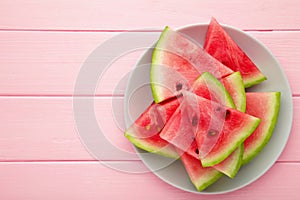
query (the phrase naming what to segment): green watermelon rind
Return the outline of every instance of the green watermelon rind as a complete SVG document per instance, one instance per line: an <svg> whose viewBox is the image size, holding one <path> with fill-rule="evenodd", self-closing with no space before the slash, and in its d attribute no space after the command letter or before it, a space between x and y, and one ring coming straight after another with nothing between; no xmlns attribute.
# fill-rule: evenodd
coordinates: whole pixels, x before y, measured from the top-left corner
<svg viewBox="0 0 300 200"><path fill-rule="evenodd" d="M154 48L152 56L152 60L150 70L150 79L152 95L155 102L158 103L164 100L163 98L164 96L160 94L160 88L154 80L153 81L154 77L159 77L161 73L160 74L160 69L158 63L160 63L160 58L159 47L162 46L162 45L165 40L164 38L167 37L168 32L170 29L167 25L161 34L159 39L156 44L155 48Z"/></svg>
<svg viewBox="0 0 300 200"><path fill-rule="evenodd" d="M212 171L214 172L209 173L208 177L206 178L208 179L200 178L198 179L200 180L192 181L192 182L196 188L199 192L204 190L205 189L209 186L216 182L217 180L223 176L224 175L220 172L216 170Z"/></svg>
<svg viewBox="0 0 300 200"><path fill-rule="evenodd" d="M203 168L201 163L200 160L196 159L190 155L187 154L183 152L179 149L179 154L181 154L181 159L182 163L186 170L188 177L189 175L190 180L195 187L199 192L205 189L209 186L211 185L224 175L223 174L217 170L212 168L213 167L207 168ZM200 175L201 176L197 176L199 175L197 170L201 170L202 171ZM197 162L195 167L195 162ZM192 160L189 159L192 158Z"/></svg>
<svg viewBox="0 0 300 200"><path fill-rule="evenodd" d="M222 172L223 173L229 177L233 179L235 177L239 170L242 165L244 148L243 142L235 151L239 151L234 155L238 157L236 165L232 165L234 166L230 168L229 167L226 173ZM218 168L214 168L217 169L218 171Z"/></svg>
<svg viewBox="0 0 300 200"><path fill-rule="evenodd" d="M253 78L249 78L249 77L245 79L244 77L243 79L244 83L244 87L247 88L251 87L252 86L256 85L268 79L267 78L267 77L262 74L263 73L257 73L259 74L253 75Z"/></svg>
<svg viewBox="0 0 300 200"><path fill-rule="evenodd" d="M192 91L196 86L197 88L197 83L202 80L208 81L208 83L206 83L210 85L210 87L215 87L210 89L212 91L216 91L216 90L220 92L221 93L223 93L225 98L222 100L224 100L224 104L220 102L222 104L225 106L235 109L236 108L233 100L229 93L221 82L210 73L208 72L203 72L199 77L194 83L192 87ZM194 93L196 94L201 96L201 94Z"/></svg>
<svg viewBox="0 0 300 200"><path fill-rule="evenodd" d="M232 97L233 100L235 104L237 110L242 111L240 112L245 112L246 108L246 96L245 89L242 77L240 72L238 71L239 72L235 72L228 76L222 79L224 79L229 81L235 86L235 90L238 91L238 97L236 98Z"/></svg>
<svg viewBox="0 0 300 200"><path fill-rule="evenodd" d="M160 155L165 157L177 159L179 158L179 156L176 151L174 147L170 144L158 150L157 146L154 146L148 143L145 140L137 138L127 131L126 131L124 135L129 141L137 147L146 151Z"/></svg>
<svg viewBox="0 0 300 200"><path fill-rule="evenodd" d="M249 153L243 157L242 165L244 165L248 163L261 152L264 147L266 146L270 139L273 133L274 129L275 128L279 113L280 109L280 103L281 93L279 92L274 92L274 96L275 100L274 109L275 107L273 118L265 138L259 146L255 148L255 150L250 153Z"/></svg>
<svg viewBox="0 0 300 200"><path fill-rule="evenodd" d="M217 156L211 157L209 155L204 158L201 159L201 160L203 167L208 167L213 166L221 162L225 159L237 148L253 133L260 123L261 121L261 119L251 116L249 117L252 118L251 123L250 123L246 126L243 127L243 131L244 133L242 137L239 137L239 138L238 142L237 142L226 149L227 151Z"/></svg>

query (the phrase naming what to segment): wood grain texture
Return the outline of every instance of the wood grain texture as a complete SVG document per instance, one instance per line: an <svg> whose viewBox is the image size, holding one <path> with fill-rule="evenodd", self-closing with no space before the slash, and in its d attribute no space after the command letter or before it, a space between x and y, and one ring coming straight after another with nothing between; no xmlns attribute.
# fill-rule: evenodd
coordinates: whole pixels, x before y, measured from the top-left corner
<svg viewBox="0 0 300 200"><path fill-rule="evenodd" d="M73 95L77 76L83 64L92 51L104 42L119 33L106 33L42 32L1 32L0 34L0 45L3 50L0 55L0 95ZM300 49L300 31L294 31L264 32L251 31L250 34L259 40L268 47L281 64L283 69L286 73L292 88L293 94L297 95L300 94L300 86L298 83L298 78L300 74L300 69L295 66L300 66L300 60L298 55L298 51L291 51L291 49ZM126 78L134 67L137 61L143 52L144 51L134 51L116 58L109 66L103 66L108 68L101 77L96 92L97 95L110 95L114 94L123 95L126 85ZM140 33L143 34L154 34L158 38L160 33Z"/></svg>
<svg viewBox="0 0 300 200"><path fill-rule="evenodd" d="M179 1L175 2L170 0L164 1L143 0L143 1L134 0L126 1L110 0L103 1L93 0L89 1L77 0L72 1L66 0L43 0L45 1L30 0L25 3L21 0L16 0L12 1L1 1L0 6L0 24L2 29L22 29L70 30L120 30L129 29L160 28L167 24L174 27L177 27L189 24L208 22L212 15L221 21L219 22L230 24L245 29L261 29L265 30L276 29L300 29L300 17L298 11L298 0L292 0L285 1L279 0L274 1L268 0L260 0L244 1L234 0L221 2L216 0L210 1L199 1L195 0L189 1Z"/></svg>
<svg viewBox="0 0 300 200"><path fill-rule="evenodd" d="M290 200L297 199L300 180L300 164L278 163L274 166L262 177L255 182L240 190L226 194L213 196L192 194L175 188L164 182L151 173L141 174L130 174L113 170L96 162L70 163L61 162L59 163L0 163L0 183L2 187L2 191L0 194L1 199L78 199L168 199L172 200L187 199L223 199L225 200L256 199L260 200L265 199L285 199ZM124 162L119 165L130 165L131 163ZM137 160L134 165L140 165Z"/></svg>
<svg viewBox="0 0 300 200"><path fill-rule="evenodd" d="M219 199L223 200L256 199L299 199L298 189L300 182L300 152L299 148L300 92L299 77L300 20L298 0L256 0L248 1L232 0L223 2L215 0L207 1L135 0L124 1L112 0L107 1L91 0L87 1L79 0L11 0L2 0L0 4L0 136L0 199L75 199ZM293 92L294 112L294 121L292 131L285 150L272 168L261 178L245 188L228 194L213 196L195 195L170 186L151 173L133 174L118 171L107 167L112 165L134 170L147 170L143 164L135 154L132 145L123 137L124 123L122 118L123 112L123 96L128 75L143 51L135 51L121 56L114 60L99 81L94 104L95 123L101 128L108 146L101 146L101 165L86 146L78 129L78 124L89 126L90 120L76 121L72 96L77 77L87 57L98 47L109 39L126 30L140 30L145 34L154 34L158 37L165 24L175 28L192 24L209 22L212 15L220 22L245 30L266 45L280 62L289 80ZM80 114L87 117L90 113L88 109L82 108ZM111 151L110 146L117 147L118 151ZM92 137L91 141L98 139Z"/></svg>
<svg viewBox="0 0 300 200"><path fill-rule="evenodd" d="M4 161L41 160L93 160L97 159L106 160L139 160L138 156L132 155L133 151L132 146L123 135L124 130L123 113L123 97L107 98L96 98L94 104L94 110L97 124L107 140L106 145L99 149L102 153L101 158L91 156L85 147L88 141L79 134L88 134L88 132L78 132L78 123L75 123L73 106L71 97L42 98L34 97L21 97L17 98L7 97L0 97L0 117L2 121L0 125L0 160ZM294 96L294 122L292 131L287 145L279 160L285 162L289 161L294 162L300 161L300 152L299 147L300 135L296 133L300 132L300 125L296 122L300 120L300 98ZM109 148L111 145L123 151L114 151ZM89 111L88 110L79 114L86 116ZM89 124L88 118L80 123ZM101 138L102 134L97 137ZM91 139L97 139L92 137Z"/></svg>
<svg viewBox="0 0 300 200"><path fill-rule="evenodd" d="M89 134L85 132L78 132L77 126L74 119L74 115L72 98L12 98L8 97L0 99L0 105L1 109L0 117L3 121L0 125L0 160L6 161L11 160L94 160L94 159L85 147L88 140L81 140L80 134ZM111 103L112 99L95 99L95 113L97 117L98 126L102 129L103 139L107 139L106 146L100 147L103 157L95 159L108 160L137 160L132 147L123 135L122 124L116 124L115 119L117 115L122 113L120 107L117 113L113 114ZM109 148L112 145L128 153L119 152L111 152ZM123 103L117 97L115 101L119 101L119 107ZM79 114L86 116L88 111L85 111ZM81 123L88 123L88 119Z"/></svg>

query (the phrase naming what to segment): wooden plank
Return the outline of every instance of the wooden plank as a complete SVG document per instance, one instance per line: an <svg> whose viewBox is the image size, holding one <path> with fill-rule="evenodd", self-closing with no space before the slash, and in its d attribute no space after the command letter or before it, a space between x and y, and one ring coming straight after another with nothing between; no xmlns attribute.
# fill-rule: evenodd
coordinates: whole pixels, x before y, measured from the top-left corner
<svg viewBox="0 0 300 200"><path fill-rule="evenodd" d="M1 64L1 83L6 83L3 87L2 94L41 94L46 95L51 94L62 95L67 93L71 94L74 89L74 83L81 66L90 53L99 45L112 36L113 35L104 33L100 34L94 33L89 33L88 35L81 33L70 33L64 36L62 33L17 32L1 32L2 36L0 40L0 46L6 51L2 51L0 56ZM24 85L23 91L18 89L18 85Z"/></svg>
<svg viewBox="0 0 300 200"><path fill-rule="evenodd" d="M133 153L132 145L126 139L123 135L124 130L123 113L123 97L105 98L96 98L94 104L94 109L96 125L99 126L101 131L95 136L90 134L90 129L93 125L89 117L79 121L74 118L78 113L73 111L72 97L54 97L50 98L46 97L0 97L0 118L2 121L0 124L0 161L37 160L93 160L97 159L106 160L140 160ZM278 161L300 161L300 152L299 148L300 136L299 132L300 126L298 122L300 119L300 98L294 96L294 123L290 138L284 151ZM91 142L90 138L96 143L99 148L93 150L94 155L102 154L96 158L90 155L85 146ZM98 140L105 141L101 136L101 132L108 141L102 146L97 144ZM88 109L83 108L80 116L86 117L90 113ZM84 129L77 129L83 125L89 127ZM109 147L117 147L120 151ZM94 146L88 146L90 150Z"/></svg>
<svg viewBox="0 0 300 200"><path fill-rule="evenodd" d="M229 2L209 1L199 1L195 0L189 1L174 2L170 0L162 1L158 1L146 0L142 1L134 0L124 2L115 0L105 1L99 1L95 0L87 1L49 0L41 2L34 0L25 1L19 0L12 1L1 1L0 6L0 29L14 29L79 30L121 30L128 29L161 28L167 25L174 27L182 26L188 24L208 22L211 16L216 17L219 21L239 27L243 29L300 29L300 20L298 10L299 5L297 0L282 1L280 0L273 1L265 0L255 0L244 2L237 0L233 0Z"/></svg>
<svg viewBox="0 0 300 200"><path fill-rule="evenodd" d="M95 158L90 155L84 144L88 144L89 138L85 140L81 140L84 136L85 132L78 132L74 117L72 98L8 98L0 98L1 110L0 117L3 121L0 125L0 160L92 160L96 159L107 160L137 160L132 147L123 135L123 132L118 124L115 124L111 108L111 99L96 99L95 104L97 109L95 109L98 125L102 130L103 135L108 141L105 146L100 148L103 157L99 157ZM111 152L109 148L112 145L126 152L122 152L117 151ZM82 111L81 115L86 116L88 111ZM87 120L82 123L88 123ZM121 112L121 108L117 111ZM130 154L125 153L130 152Z"/></svg>
<svg viewBox="0 0 300 200"><path fill-rule="evenodd" d="M0 46L6 51L2 51L0 55L0 95L72 95L74 92L74 86L79 72L84 62L93 50L102 44L108 39L119 33L83 33L41 32L0 32ZM300 86L298 82L300 71L296 66L300 65L300 60L297 51L291 51L291 49L298 49L300 45L300 35L299 31L283 32L258 32L254 31L249 33L265 44L273 53L275 57L277 57L288 77L294 94L300 94ZM98 83L98 87L96 94L106 95L117 94L123 94L126 86L126 77L134 67L141 54L144 51L132 51L115 59L105 72ZM159 33L143 33L141 34L155 35L158 39Z"/></svg>
<svg viewBox="0 0 300 200"><path fill-rule="evenodd" d="M214 196L204 196L183 191L173 187L164 182L151 173L136 174L132 174L116 171L97 163L92 162L78 163L62 163L0 163L0 170L2 191L0 194L1 199L65 199L133 199L173 199L177 200L182 199L197 199L201 198L210 199L243 199L247 200L258 199L295 199L299 198L298 190L300 182L300 163L277 163L262 177L255 182L237 191L226 194ZM120 163L127 166L130 163ZM139 165L135 161L134 165Z"/></svg>

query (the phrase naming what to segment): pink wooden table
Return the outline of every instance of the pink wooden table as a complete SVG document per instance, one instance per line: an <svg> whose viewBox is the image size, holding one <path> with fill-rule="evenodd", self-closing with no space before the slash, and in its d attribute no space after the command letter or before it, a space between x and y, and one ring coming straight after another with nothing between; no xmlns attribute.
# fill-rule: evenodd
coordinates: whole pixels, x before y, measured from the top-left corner
<svg viewBox="0 0 300 200"><path fill-rule="evenodd" d="M300 70L300 16L298 0L255 0L247 1L233 0L224 2L207 0L181 1L130 0L132 1L70 0L1 0L0 5L0 120L0 199L163 199L299 199L300 179L300 123L300 86L299 82ZM147 33L160 30L166 25L176 28L189 24L208 23L212 15L222 23L229 24L244 30L264 43L278 59L287 75L293 92L294 114L294 122L290 138L284 151L273 167L260 179L238 191L216 196L197 195L174 188L161 180L151 173L138 174L119 172L102 164L117 164L124 167L129 166L143 167L142 162L135 156L124 157L119 155L112 155L104 150L104 157L101 164L89 154L80 140L75 126L72 99L76 78L83 63L93 50L108 39L125 30L142 30ZM95 105L97 120L103 131L114 145L122 149L132 151L132 148L115 122L112 115L111 103L113 98L122 103L125 86L119 88L117 92L113 93L115 86L133 67L140 54L136 52L122 57L113 64L101 79L102 86L96 90Z"/></svg>

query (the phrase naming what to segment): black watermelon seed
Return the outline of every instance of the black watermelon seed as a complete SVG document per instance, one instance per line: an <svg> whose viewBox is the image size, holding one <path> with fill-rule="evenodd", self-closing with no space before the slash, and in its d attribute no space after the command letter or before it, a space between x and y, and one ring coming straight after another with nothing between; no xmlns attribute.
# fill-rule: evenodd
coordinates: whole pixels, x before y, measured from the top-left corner
<svg viewBox="0 0 300 200"><path fill-rule="evenodd" d="M197 154L199 154L199 151L197 147L195 150L196 155Z"/></svg>
<svg viewBox="0 0 300 200"><path fill-rule="evenodd" d="M225 120L229 119L231 113L230 110L226 110L225 116Z"/></svg>
<svg viewBox="0 0 300 200"><path fill-rule="evenodd" d="M176 86L176 91L177 91L181 90L183 86L182 83L177 83Z"/></svg>
<svg viewBox="0 0 300 200"><path fill-rule="evenodd" d="M217 107L216 110L217 111L221 111L221 107Z"/></svg>

